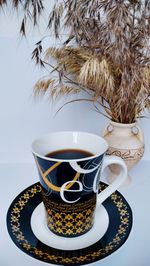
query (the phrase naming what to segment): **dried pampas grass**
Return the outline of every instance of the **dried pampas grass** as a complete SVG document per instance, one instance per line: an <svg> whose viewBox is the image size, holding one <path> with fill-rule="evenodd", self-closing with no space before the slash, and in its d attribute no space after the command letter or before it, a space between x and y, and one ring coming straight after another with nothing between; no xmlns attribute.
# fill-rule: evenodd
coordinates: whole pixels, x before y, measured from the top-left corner
<svg viewBox="0 0 150 266"><path fill-rule="evenodd" d="M62 95L70 93L77 93L82 90L88 92L91 96L94 106L96 101L103 106L108 116L114 121L124 123L132 123L138 118L145 109L150 107L150 0L122 0L118 1L114 0L57 0L49 15L47 23L48 28L54 32L56 39L61 36L62 30L67 29L68 35L65 40L62 48L49 47L46 51L42 51L42 40L38 42L32 56L36 63L45 67L49 72L48 78L36 84L35 89L35 93L50 93L54 98L54 95ZM34 1L30 0L12 0L14 8L23 8L24 14L21 26L21 31L25 36L26 30L26 24L29 19L34 25L38 25L39 19L44 10L43 1L39 0ZM0 6L6 4L8 0L1 0ZM52 58L56 60L56 65L52 65L51 60ZM53 79L53 72L57 72L57 77Z"/></svg>

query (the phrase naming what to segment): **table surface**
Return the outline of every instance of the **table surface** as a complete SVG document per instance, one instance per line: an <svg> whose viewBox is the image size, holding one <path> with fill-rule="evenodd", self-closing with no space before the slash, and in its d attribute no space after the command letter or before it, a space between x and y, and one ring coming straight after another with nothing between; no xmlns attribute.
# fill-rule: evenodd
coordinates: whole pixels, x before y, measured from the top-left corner
<svg viewBox="0 0 150 266"><path fill-rule="evenodd" d="M129 237L122 247L121 247L115 252L102 260L88 265L95 266L134 266L132 265L141 266L150 266L150 246L149 242L150 238L150 210L149 206L150 202L150 161L141 161L130 173L132 180L128 186L120 188L119 190L126 199L131 207L133 212L133 226ZM1 219L0 226L0 266L10 266L14 265L29 266L45 266L49 264L37 260L29 256L20 250L12 241L7 231L6 222L6 216L8 208L15 197L25 188L38 181L38 176L36 168L34 164L0 164L0 179L1 183L0 204ZM102 180L105 182L104 177Z"/></svg>

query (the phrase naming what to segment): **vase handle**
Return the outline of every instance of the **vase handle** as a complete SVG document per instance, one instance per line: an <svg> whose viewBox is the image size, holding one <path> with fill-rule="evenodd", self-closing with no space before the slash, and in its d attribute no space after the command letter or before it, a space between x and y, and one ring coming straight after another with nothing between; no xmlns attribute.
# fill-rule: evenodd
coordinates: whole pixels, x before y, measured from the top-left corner
<svg viewBox="0 0 150 266"><path fill-rule="evenodd" d="M137 124L131 128L131 130L132 134L134 134L143 144L144 142L144 135L142 130Z"/></svg>
<svg viewBox="0 0 150 266"><path fill-rule="evenodd" d="M103 132L103 137L104 137L110 133L114 130L114 126L113 125L109 123L105 128Z"/></svg>

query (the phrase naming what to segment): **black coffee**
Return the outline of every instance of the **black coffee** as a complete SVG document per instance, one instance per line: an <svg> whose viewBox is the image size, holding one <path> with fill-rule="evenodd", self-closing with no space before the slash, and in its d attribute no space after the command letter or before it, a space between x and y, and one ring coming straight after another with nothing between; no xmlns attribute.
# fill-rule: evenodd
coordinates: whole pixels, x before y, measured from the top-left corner
<svg viewBox="0 0 150 266"><path fill-rule="evenodd" d="M47 157L57 159L67 159L71 160L76 159L80 159L88 157L95 155L91 153L91 152L83 150L77 149L62 149L64 150L59 150L51 152L45 155Z"/></svg>

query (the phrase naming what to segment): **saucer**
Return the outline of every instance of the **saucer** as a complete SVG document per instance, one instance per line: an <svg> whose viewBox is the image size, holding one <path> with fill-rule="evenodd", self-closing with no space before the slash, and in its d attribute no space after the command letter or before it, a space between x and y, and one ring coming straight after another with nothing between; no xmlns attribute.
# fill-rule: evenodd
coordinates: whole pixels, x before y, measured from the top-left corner
<svg viewBox="0 0 150 266"><path fill-rule="evenodd" d="M29 255L44 262L60 265L76 266L88 264L102 259L119 249L126 241L130 233L132 226L132 212L130 206L122 195L117 191L110 196L102 205L101 207L96 209L95 218L95 222L92 229L84 235L73 238L68 238L57 236L48 230L46 223L45 212L41 195L41 187L39 183L36 183L27 188L16 197L9 208L7 215L7 226L10 237L17 246L20 249ZM101 190L105 189L107 185L101 182L100 185Z"/></svg>

